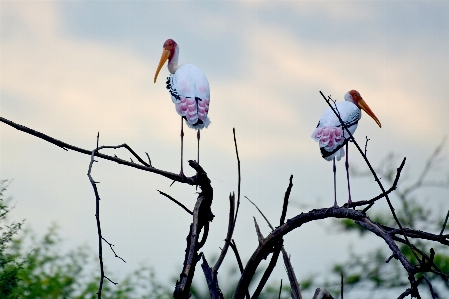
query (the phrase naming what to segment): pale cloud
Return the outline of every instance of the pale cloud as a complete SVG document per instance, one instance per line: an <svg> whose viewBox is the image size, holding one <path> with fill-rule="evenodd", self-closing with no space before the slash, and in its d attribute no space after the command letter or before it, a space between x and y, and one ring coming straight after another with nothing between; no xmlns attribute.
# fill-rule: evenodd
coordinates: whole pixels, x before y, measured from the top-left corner
<svg viewBox="0 0 449 299"><path fill-rule="evenodd" d="M414 141L418 133L428 140L437 140L442 132L435 129L441 120L434 117L438 106L422 105L422 94L412 93L406 84L394 84L406 76L412 84L423 80L407 64L408 60L389 55L381 45L337 43L330 47L325 43L303 40L297 37L292 30L263 24L255 18L248 18L246 30L242 30L245 47L240 59L246 70L243 76L214 82L213 77L219 77L219 69L208 74L212 89L211 116L212 124L207 133L214 148L228 148L228 155L234 149L224 146L225 141L214 133L214 128L249 128L243 135L242 152L257 149L249 158L258 159L274 155L316 154L315 144L308 139L326 104L319 98L318 89L341 100L347 90L354 88L359 90L384 125L383 132L389 138L396 136ZM165 88L164 73L155 85L152 80L159 53L149 61L125 46L113 46L93 40L84 40L62 35L59 29L64 27L55 7L46 2L31 5L12 5L2 11L15 20L12 24L27 24L27 29L34 38L19 34L10 35L2 41L2 92L14 98L3 98L3 102L21 99L33 112L24 119L19 118L23 111L3 109L3 114L31 126L47 128L62 126L75 130L79 128L101 131L104 136L116 136L122 138L138 138L140 133L157 142L178 144L179 120ZM341 17L341 4L324 8ZM221 18L215 26L224 29L227 21ZM34 10L39 11L39 17L29 13ZM181 62L188 60L181 53ZM405 108L407 113L397 113ZM193 62L201 67L201 61ZM420 119L420 125L416 125L416 119ZM310 7L306 2L300 6Z"/></svg>

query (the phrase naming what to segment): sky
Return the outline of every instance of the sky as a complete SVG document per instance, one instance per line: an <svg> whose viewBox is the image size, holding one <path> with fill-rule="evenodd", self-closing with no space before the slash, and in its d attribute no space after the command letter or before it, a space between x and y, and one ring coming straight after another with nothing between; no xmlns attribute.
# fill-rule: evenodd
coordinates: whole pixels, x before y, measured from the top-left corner
<svg viewBox="0 0 449 299"><path fill-rule="evenodd" d="M209 116L212 123L201 135L201 164L211 179L214 190L213 210L215 216L204 252L211 261L217 256L226 234L229 193L237 191L237 167L231 128L236 129L242 172L242 202L234 238L245 261L258 245L252 217L256 216L264 234L270 233L255 209L243 196L252 199L273 223L278 222L289 177L293 173L293 188L288 218L311 209L331 206L333 200L332 165L321 158L318 146L310 137L322 113L327 107L319 91L340 101L348 90L357 89L382 123L382 129L364 113L355 136L362 145L368 135L368 158L377 166L389 152L407 158L407 172L410 178L420 170L429 154L447 136L449 108L449 1L4 1L0 3L0 116L76 146L94 150L98 131L101 145L129 144L141 157L149 154L155 167L175 173L179 171L180 122L165 86L166 66L162 70L155 85L153 79L165 39L172 38L180 45L179 63L193 63L203 70L210 82L211 96ZM123 263L106 250L105 262L117 281L142 263L153 266L163 283L180 274L190 216L160 195L157 190L168 193L192 209L197 196L195 188L174 183L157 175L103 161L94 165L93 176L99 182L103 235L127 263ZM13 214L42 235L54 222L58 224L66 249L86 243L95 252L97 241L95 222L95 197L87 176L89 156L62 149L0 123L0 179L13 179L8 192L17 204ZM297 230L286 237L285 243L299 278L311 273L325 275L332 263L345 261L350 248L359 253L370 247L356 237L336 231L327 220ZM370 199L380 192L373 180L354 180L352 197L356 200ZM196 158L196 132L185 129L184 148L185 160ZM344 163L337 164L338 200L341 205L347 200ZM349 157L351 166L365 170L364 162L352 146ZM123 150L103 151L127 159L130 155ZM278 266L273 276L279 280L286 277L282 266ZM236 264L230 254L225 261L225 268ZM447 172L448 162L443 161L440 171ZM185 163L186 176L195 174ZM369 244L382 244L373 238ZM199 270L195 279L202 281Z"/></svg>

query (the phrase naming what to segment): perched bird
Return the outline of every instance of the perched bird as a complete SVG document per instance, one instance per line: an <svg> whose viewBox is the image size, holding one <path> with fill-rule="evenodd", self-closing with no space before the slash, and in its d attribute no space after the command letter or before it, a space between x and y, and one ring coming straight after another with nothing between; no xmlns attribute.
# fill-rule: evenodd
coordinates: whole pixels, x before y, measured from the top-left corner
<svg viewBox="0 0 449 299"><path fill-rule="evenodd" d="M173 39L167 39L163 45L163 50L161 58L154 77L155 84L159 73L164 64L168 59L168 69L171 75L167 78L166 87L169 91L172 100L175 105L176 111L181 117L181 168L180 175L183 176L183 138L184 134L183 129L183 122L185 120L189 128L197 130L198 150L198 164L199 162L199 152L200 130L208 127L211 122L208 116L210 97L209 83L203 72L197 66L190 64L182 64L178 66L179 46Z"/></svg>
<svg viewBox="0 0 449 299"><path fill-rule="evenodd" d="M323 158L329 161L333 160L334 184L334 207L338 207L336 199L336 172L335 159L339 160L345 156L345 152L343 148L346 144L346 152L348 152L348 142L350 137L335 114L329 106L323 114L316 128L313 132L311 137L319 143L320 150ZM361 116L361 108L374 119L377 124L381 127L381 123L360 95L356 90L351 90L346 93L344 97L345 101L335 104L334 108L340 116L344 124L352 135L355 131ZM350 191L349 174L348 153L346 153L346 162L345 164L347 175L349 199L348 204L352 203Z"/></svg>

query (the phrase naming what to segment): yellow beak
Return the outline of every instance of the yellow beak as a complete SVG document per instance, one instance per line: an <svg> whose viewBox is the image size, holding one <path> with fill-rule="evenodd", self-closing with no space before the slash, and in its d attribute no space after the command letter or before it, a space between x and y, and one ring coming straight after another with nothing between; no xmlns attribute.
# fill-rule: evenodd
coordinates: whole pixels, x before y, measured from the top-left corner
<svg viewBox="0 0 449 299"><path fill-rule="evenodd" d="M154 77L154 83L156 82L157 78L158 75L162 67L169 57L170 55L170 51L165 49L164 49L161 56L159 64Z"/></svg>
<svg viewBox="0 0 449 299"><path fill-rule="evenodd" d="M359 108L364 110L367 114L373 118L380 128L381 128L381 124L377 117L375 115L365 101L361 98L360 98L357 103L357 104Z"/></svg>

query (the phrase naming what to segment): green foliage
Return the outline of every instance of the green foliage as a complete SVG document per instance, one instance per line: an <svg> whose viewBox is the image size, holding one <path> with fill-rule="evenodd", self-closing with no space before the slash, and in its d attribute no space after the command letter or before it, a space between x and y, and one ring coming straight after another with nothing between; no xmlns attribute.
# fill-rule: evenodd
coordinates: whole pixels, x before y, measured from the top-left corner
<svg viewBox="0 0 449 299"><path fill-rule="evenodd" d="M0 233L1 231L0 240L0 298L11 299L18 297L13 294L13 290L16 288L18 281L18 272L22 265L23 264L15 262L15 257L7 252L7 248L12 243L12 239L22 227L23 221L22 222L7 224L7 216L11 209L8 205L9 200L4 199L4 193L9 184L5 179L0 182Z"/></svg>
<svg viewBox="0 0 449 299"><path fill-rule="evenodd" d="M18 223L6 224L6 217L11 209L3 196L4 192L8 186L7 181L0 181L0 229L2 233L0 237L0 299L57 299L61 298L70 299L92 299L97 298L97 294L99 282L98 269L98 257L86 247L80 247L65 253L61 251L62 240L58 234L57 228L54 224L43 237L39 238L30 230L24 230L21 236L17 238L17 234L21 228L23 221ZM125 299L166 299L171 298L171 290L158 283L154 272L150 267L142 266L124 278L118 285L114 285L105 279L102 294L102 298Z"/></svg>

